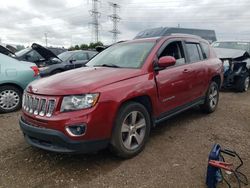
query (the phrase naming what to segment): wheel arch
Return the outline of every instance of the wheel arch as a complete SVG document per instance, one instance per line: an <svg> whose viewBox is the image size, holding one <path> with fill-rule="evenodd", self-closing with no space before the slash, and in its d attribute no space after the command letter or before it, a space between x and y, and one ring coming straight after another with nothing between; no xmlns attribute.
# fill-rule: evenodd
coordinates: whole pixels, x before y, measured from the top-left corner
<svg viewBox="0 0 250 188"><path fill-rule="evenodd" d="M23 93L23 91L24 89L20 86L18 84L12 83L2 83L1 85L0 83L0 87L5 86L12 86L18 89Z"/></svg>
<svg viewBox="0 0 250 188"><path fill-rule="evenodd" d="M219 87L219 89L222 85L222 80L220 75L216 75L212 77L211 81L213 81L217 83Z"/></svg>
<svg viewBox="0 0 250 188"><path fill-rule="evenodd" d="M144 106L148 112L150 117L151 122L151 126L153 126L154 125L153 120L153 106L152 101L150 97L151 96L145 95L141 95L137 96L130 98L127 99L122 101L118 107L117 110L115 118L119 112L119 111L124 104L131 102L136 102Z"/></svg>

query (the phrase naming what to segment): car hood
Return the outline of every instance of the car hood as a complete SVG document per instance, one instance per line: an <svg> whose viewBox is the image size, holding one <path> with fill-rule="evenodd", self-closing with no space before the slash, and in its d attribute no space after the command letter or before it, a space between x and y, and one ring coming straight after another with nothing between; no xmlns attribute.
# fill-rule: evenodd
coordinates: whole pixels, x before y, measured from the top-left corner
<svg viewBox="0 0 250 188"><path fill-rule="evenodd" d="M55 58L59 59L53 52L49 50L38 44L34 43L33 43L31 47L41 55L45 60L49 60L53 58Z"/></svg>
<svg viewBox="0 0 250 188"><path fill-rule="evenodd" d="M0 46L0 53L4 54L5 55L10 55L15 56L15 54L11 51L5 47L1 45Z"/></svg>
<svg viewBox="0 0 250 188"><path fill-rule="evenodd" d="M102 67L85 67L77 69L68 71L35 81L28 86L27 91L33 93L35 90L35 93L43 95L66 95L81 94L85 93L94 92L98 88L117 82L138 76L143 74L143 71L139 69L116 68Z"/></svg>
<svg viewBox="0 0 250 188"><path fill-rule="evenodd" d="M250 56L248 52L243 50L234 49L220 48L214 48L215 51L217 55L217 57L221 59L222 60L229 60L242 61L247 59L250 58Z"/></svg>

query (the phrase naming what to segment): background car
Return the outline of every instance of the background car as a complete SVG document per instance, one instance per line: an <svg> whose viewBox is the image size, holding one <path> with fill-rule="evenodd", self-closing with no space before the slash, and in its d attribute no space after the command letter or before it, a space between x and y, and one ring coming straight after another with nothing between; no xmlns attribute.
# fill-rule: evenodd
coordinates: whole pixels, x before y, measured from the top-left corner
<svg viewBox="0 0 250 188"><path fill-rule="evenodd" d="M14 53L10 50L4 46L0 44L0 53L6 55L13 57L17 57L15 55L15 53Z"/></svg>
<svg viewBox="0 0 250 188"><path fill-rule="evenodd" d="M0 113L6 113L10 112L15 111L21 108L22 100L22 95L23 91L28 84L32 81L38 78L39 73L39 69L38 68L34 63L26 62L22 62L15 59L6 55L0 54Z"/></svg>
<svg viewBox="0 0 250 188"><path fill-rule="evenodd" d="M72 69L83 67L91 58L95 56L98 52L94 51L86 50L78 50L74 51L68 51L63 53L59 55L57 59L59 59L63 62L55 64L46 67L40 68L40 76L43 77L48 76L65 71Z"/></svg>
<svg viewBox="0 0 250 188"><path fill-rule="evenodd" d="M54 53L56 55L58 55L62 53L67 51L67 49L63 48L49 47L47 47L47 49Z"/></svg>
<svg viewBox="0 0 250 188"><path fill-rule="evenodd" d="M212 46L215 48L219 48L234 49L242 50L247 51L250 55L250 42L248 41L217 41L213 43L212 42Z"/></svg>
<svg viewBox="0 0 250 188"><path fill-rule="evenodd" d="M235 89L240 92L245 92L248 90L250 81L250 56L248 52L244 50L233 49L221 48L214 48L215 51L218 57L223 61L224 71L224 75L223 88L234 89Z"/></svg>
<svg viewBox="0 0 250 188"><path fill-rule="evenodd" d="M35 43L34 42L30 48L26 48L16 53L15 54L17 59L23 61L33 62L39 67L43 67L54 64L56 64L62 62L58 59L57 54L61 52L66 51L66 49L59 48L57 51L56 48L51 48L51 51L50 48L46 48L38 44ZM54 53L55 51L56 53L56 54ZM52 51L53 49L53 53Z"/></svg>

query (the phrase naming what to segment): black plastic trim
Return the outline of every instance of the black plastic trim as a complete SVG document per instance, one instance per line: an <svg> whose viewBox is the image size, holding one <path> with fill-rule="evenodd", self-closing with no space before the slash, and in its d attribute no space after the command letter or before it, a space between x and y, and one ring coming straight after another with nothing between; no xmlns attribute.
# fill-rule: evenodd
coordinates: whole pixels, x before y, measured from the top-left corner
<svg viewBox="0 0 250 188"><path fill-rule="evenodd" d="M65 135L61 132L56 130L44 128L37 127L30 125L26 122L24 122L22 118L20 118L19 123L21 129L24 134L25 140L31 145L45 150L62 153L89 153L93 152L98 151L107 147L109 142L109 140L98 140L78 141L72 140Z"/></svg>
<svg viewBox="0 0 250 188"><path fill-rule="evenodd" d="M171 110L160 115L159 117L155 118L155 124L159 123L168 119L171 118L171 117L176 115L193 107L204 103L205 101L205 97L201 97L197 99L184 105L178 107Z"/></svg>

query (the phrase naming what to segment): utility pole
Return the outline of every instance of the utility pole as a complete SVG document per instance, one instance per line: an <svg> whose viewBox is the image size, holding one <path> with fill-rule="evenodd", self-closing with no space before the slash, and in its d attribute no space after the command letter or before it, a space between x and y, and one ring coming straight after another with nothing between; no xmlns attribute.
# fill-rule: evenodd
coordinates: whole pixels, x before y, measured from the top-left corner
<svg viewBox="0 0 250 188"><path fill-rule="evenodd" d="M118 29L118 23L121 19L117 13L117 9L121 7L119 5L115 3L109 2L109 4L113 9L113 14L111 15L109 15L109 17L113 23L113 30L109 31L109 32L113 33L113 41L114 43L117 42L118 34L120 34L120 31Z"/></svg>
<svg viewBox="0 0 250 188"><path fill-rule="evenodd" d="M47 43L48 45L47 40L47 33L44 33L45 39L45 43L47 48Z"/></svg>
<svg viewBox="0 0 250 188"><path fill-rule="evenodd" d="M100 12L98 12L98 4L99 0L92 0L92 9L89 11L92 18L92 22L89 23L92 25L92 37L94 40L94 42L98 42L99 40L99 24L100 26L99 22Z"/></svg>

